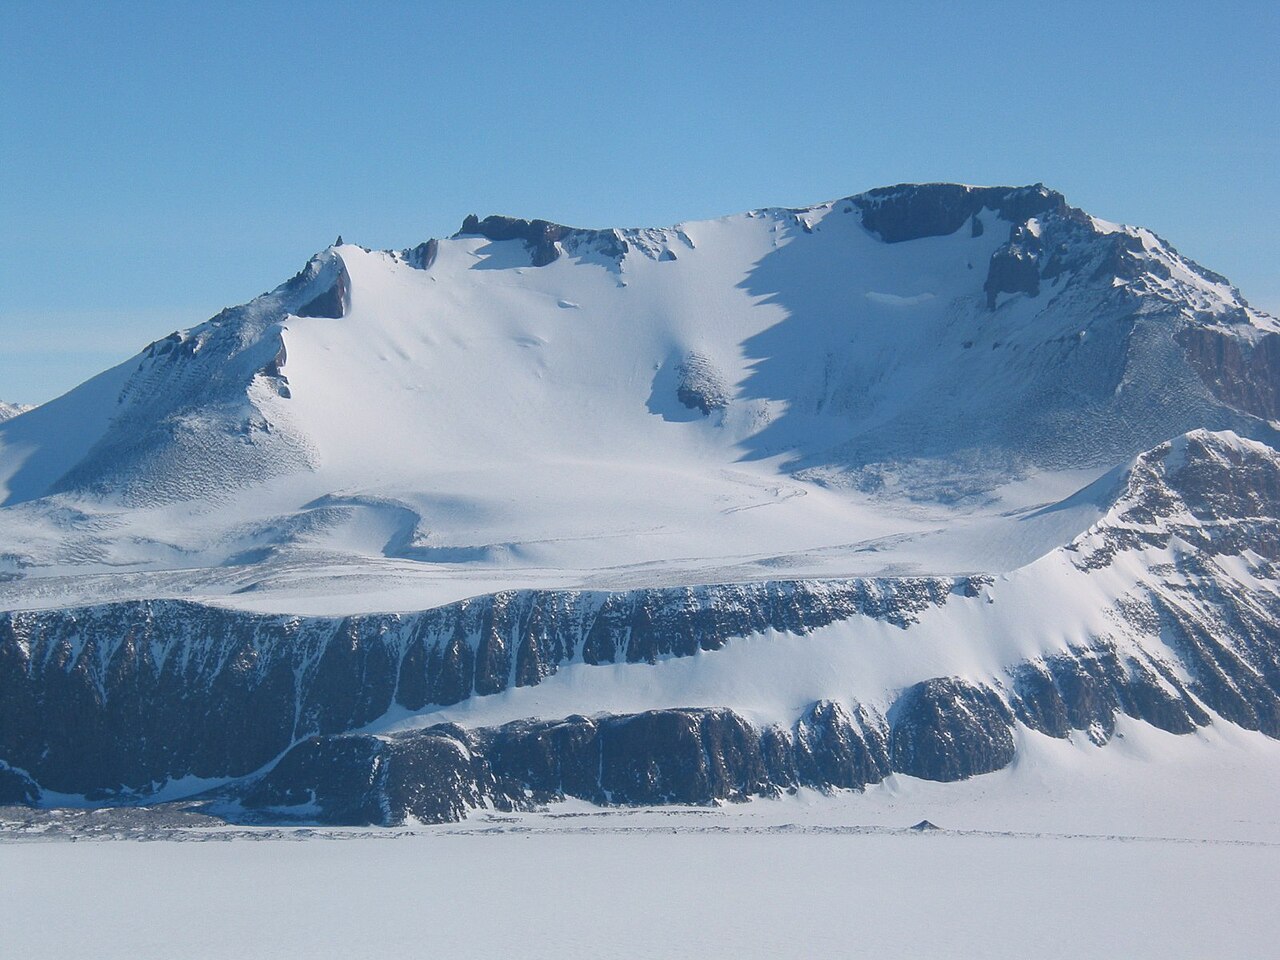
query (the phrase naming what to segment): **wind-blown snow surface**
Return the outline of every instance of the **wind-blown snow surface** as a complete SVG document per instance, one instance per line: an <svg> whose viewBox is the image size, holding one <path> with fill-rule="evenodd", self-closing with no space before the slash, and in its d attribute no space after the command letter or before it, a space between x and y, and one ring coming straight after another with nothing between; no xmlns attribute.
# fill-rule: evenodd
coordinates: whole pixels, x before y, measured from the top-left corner
<svg viewBox="0 0 1280 960"><path fill-rule="evenodd" d="M966 836L731 835L667 833L626 836L552 835L257 843L33 844L2 849L6 869L0 884L12 916L5 936L15 956L92 956L106 960L249 956L265 960L338 956L361 960L430 953L457 958L485 957L760 958L857 950L883 958L1067 958L1114 955L1143 960L1220 956L1264 960L1275 954L1275 848Z"/></svg>
<svg viewBox="0 0 1280 960"><path fill-rule="evenodd" d="M461 825L391 831L194 828L154 833L142 821L111 836L235 842L67 843L45 833L0 833L0 912L13 956L83 956L147 960L173 957L368 958L434 953L455 957L768 957L856 951L888 958L1125 956L1133 958L1272 957L1280 926L1274 903L1280 891L1280 824L1272 798L1280 787L1280 743L1229 728L1181 738L1128 722L1108 750L1043 740L1037 749L1049 752L995 774L948 786L900 778L858 794L797 796L720 808L624 811L569 804L541 814L483 816ZM904 828L927 817L940 830L915 832Z"/></svg>

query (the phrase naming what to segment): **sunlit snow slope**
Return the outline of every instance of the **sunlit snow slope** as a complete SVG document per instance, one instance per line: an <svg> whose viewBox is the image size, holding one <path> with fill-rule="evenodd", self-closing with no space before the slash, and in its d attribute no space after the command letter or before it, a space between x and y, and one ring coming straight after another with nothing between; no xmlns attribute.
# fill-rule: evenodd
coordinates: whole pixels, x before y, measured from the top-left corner
<svg viewBox="0 0 1280 960"><path fill-rule="evenodd" d="M661 230L580 230L542 221L468 217L457 236L392 253L336 244L271 293L161 341L59 399L0 423L0 804L151 800L216 789L219 816L357 823L458 820L477 808L515 809L569 797L606 804L696 803L890 783L895 777L955 781L1046 756L1043 740L1105 746L1132 722L1188 738L1220 723L1280 739L1280 324L1149 232L1091 218L1045 187L985 188L935 184L895 186L802 210L772 209Z"/></svg>
<svg viewBox="0 0 1280 960"><path fill-rule="evenodd" d="M1270 440L1276 411L1275 320L1250 309L1226 281L1185 260L1155 235L1090 218L1045 188L894 187L803 210L770 209L661 230L576 230L538 221L469 218L459 235L400 252L372 252L348 243L325 250L280 289L163 341L58 399L0 427L1 603L13 609L126 597L187 596L285 613L412 609L506 587L628 587L818 576L1000 572L1026 564L1088 527L1104 506L1086 495L1043 511L1134 454L1187 430L1206 426Z"/></svg>

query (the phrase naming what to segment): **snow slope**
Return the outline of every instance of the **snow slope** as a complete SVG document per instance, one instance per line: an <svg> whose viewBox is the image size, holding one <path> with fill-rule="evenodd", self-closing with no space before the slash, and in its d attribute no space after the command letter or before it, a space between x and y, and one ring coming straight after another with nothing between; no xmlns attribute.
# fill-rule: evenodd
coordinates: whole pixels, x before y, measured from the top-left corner
<svg viewBox="0 0 1280 960"><path fill-rule="evenodd" d="M462 824L371 832L366 829L232 828L213 820L167 831L138 813L97 842L64 842L74 816L50 812L35 830L17 831L0 815L0 907L14 955L145 958L249 956L375 958L416 952L426 938L438 952L457 957L600 955L614 957L757 957L846 951L851 942L882 957L1063 957L1118 955L1137 958L1271 957L1280 927L1274 906L1280 821L1271 800L1280 784L1280 744L1234 730L1180 738L1131 723L1111 749L1053 742L1018 767L960 784L933 784L901 778L861 794L800 795L712 809L612 810L569 804L542 813L484 815ZM917 833L904 828L926 818L942 829ZM168 839L175 842L124 843L106 838ZM76 923L65 922L67 902L77 903ZM406 924L404 904L413 901L414 921Z"/></svg>
<svg viewBox="0 0 1280 960"><path fill-rule="evenodd" d="M1265 354L1278 325L1149 232L1093 220L1041 187L983 189L930 185L891 188L801 210L770 209L662 230L588 231L500 218L469 219L462 234L399 252L372 252L350 244L325 250L278 290L149 346L140 356L0 429L0 529L5 547L0 603L12 609L131 597L192 596L263 611L329 613L420 608L488 591L521 587L615 588L797 577L1012 571L1065 542L1099 517L1098 503L1071 494L1126 458L1186 430L1205 426L1270 439L1272 397L1263 387L1238 397L1202 371L1205 335L1251 358Z"/></svg>
<svg viewBox="0 0 1280 960"><path fill-rule="evenodd" d="M770 209L667 229L583 230L540 221L468 217L458 235L398 252L330 246L281 287L190 330L174 333L66 395L0 424L0 794L22 803L152 799L213 788L222 816L393 823L565 800L707 803L809 789L872 788L909 776L949 782L1025 764L1052 766L1119 739L1129 721L1188 738L1212 737L1222 725L1280 738L1280 321L1251 309L1236 290L1147 231L1096 220L1044 187L994 188L900 185L801 210Z"/></svg>

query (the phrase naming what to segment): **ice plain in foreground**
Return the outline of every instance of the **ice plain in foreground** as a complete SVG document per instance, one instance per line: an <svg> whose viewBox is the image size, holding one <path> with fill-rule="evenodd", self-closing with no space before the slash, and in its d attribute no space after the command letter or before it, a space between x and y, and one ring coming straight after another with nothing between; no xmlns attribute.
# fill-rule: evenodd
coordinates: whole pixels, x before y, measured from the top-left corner
<svg viewBox="0 0 1280 960"><path fill-rule="evenodd" d="M462 824L371 830L363 828L208 828L135 833L160 842L68 841L19 832L7 816L0 844L0 901L9 955L142 960L242 956L261 958L431 956L772 957L835 951L884 957L1271 957L1280 931L1280 815L1271 801L1280 785L1280 743L1223 726L1182 738L1126 721L1109 749L1044 741L1037 747L1056 756L1030 756L1010 769L955 785L897 777L862 794L800 795L709 809L601 809L582 803L557 804L544 813L479 815ZM942 829L916 832L908 826L925 818Z"/></svg>

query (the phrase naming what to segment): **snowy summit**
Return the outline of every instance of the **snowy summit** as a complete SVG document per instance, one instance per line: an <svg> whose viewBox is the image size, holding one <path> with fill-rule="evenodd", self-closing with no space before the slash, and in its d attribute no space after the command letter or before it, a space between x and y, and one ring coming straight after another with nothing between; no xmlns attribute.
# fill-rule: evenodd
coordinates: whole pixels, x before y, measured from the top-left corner
<svg viewBox="0 0 1280 960"><path fill-rule="evenodd" d="M460 819L470 810L576 797L598 803L708 802L813 788L864 788L898 775L949 782L1005 768L1042 739L1106 745L1124 722L1183 736L1220 722L1280 737L1280 525L1279 521L1280 324L1150 231L1093 218L1047 187L893 186L802 209L770 209L658 229L579 229L541 220L469 216L455 235L395 252L335 243L271 293L165 338L58 399L0 424L0 680L23 707L0 730L0 788L29 803L49 793L146 799L213 787L242 808L346 823Z"/></svg>

